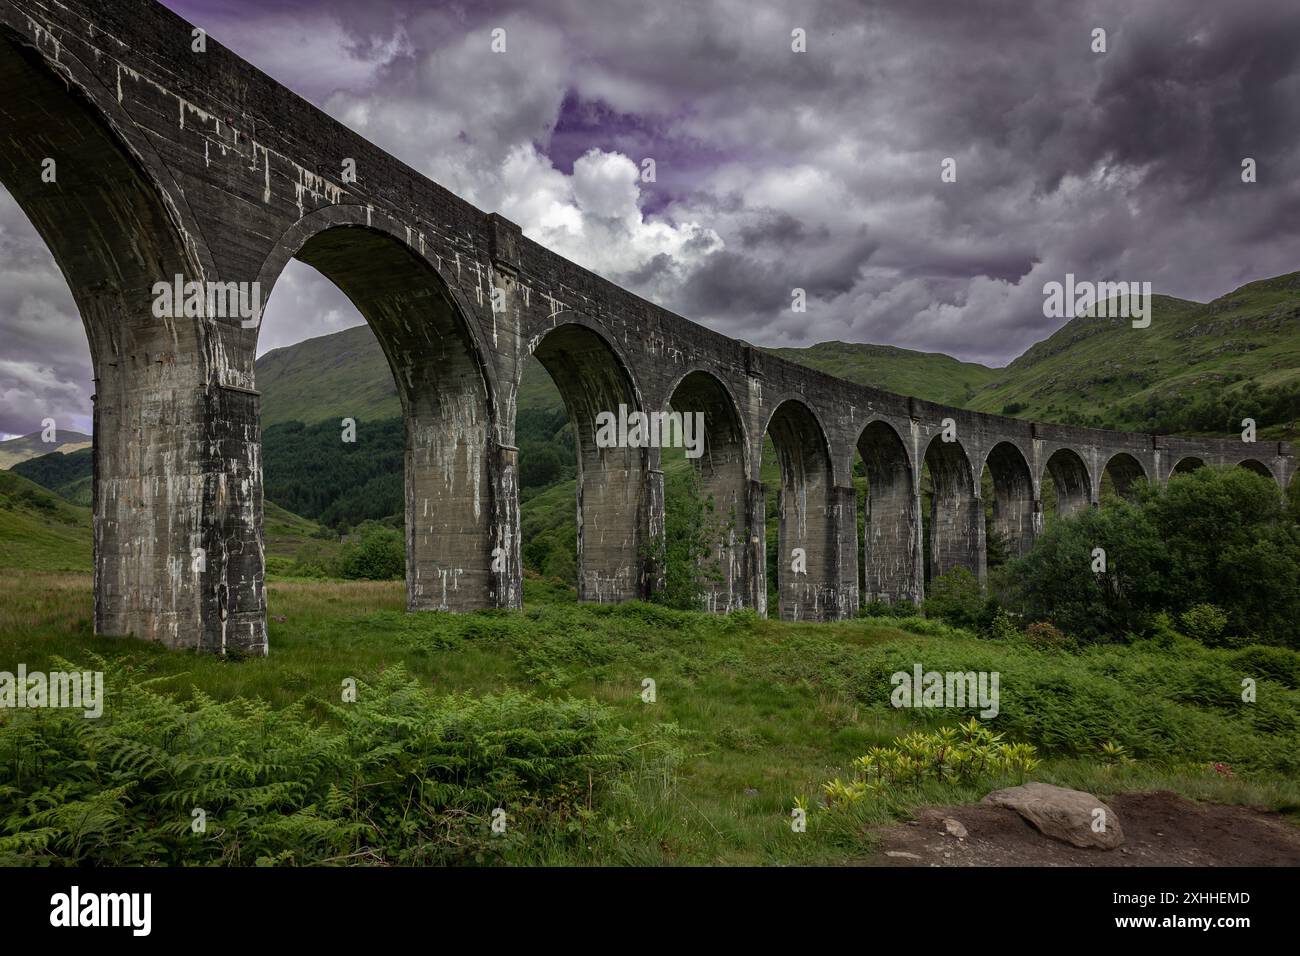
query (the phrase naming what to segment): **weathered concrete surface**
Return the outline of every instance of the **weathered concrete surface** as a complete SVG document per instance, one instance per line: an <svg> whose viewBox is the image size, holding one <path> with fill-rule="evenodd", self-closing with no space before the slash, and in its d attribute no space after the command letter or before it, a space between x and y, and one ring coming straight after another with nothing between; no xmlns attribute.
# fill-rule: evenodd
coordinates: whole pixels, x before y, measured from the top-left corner
<svg viewBox="0 0 1300 956"><path fill-rule="evenodd" d="M206 53L191 51L191 25L150 1L0 0L0 179L38 227L67 278L86 324L96 375L95 450L96 632L136 634L180 647L253 654L266 652L259 402L254 373L257 330L227 318L155 319L151 285L179 274L195 281L259 282L265 299L290 257L309 262L343 288L371 325L392 367L407 420L408 605L413 609L519 606L521 599L515 415L521 368L534 355L557 380L578 433L579 590L583 600L616 601L649 595L663 580L655 555L664 531L660 450L595 447L594 417L623 403L644 411L697 410L706 413L709 454L697 463L704 490L733 522L716 555L725 572L707 596L710 607L767 610L764 523L766 495L779 501L779 606L786 618L827 619L853 614L860 600L920 600L926 573L961 566L983 576L985 551L981 474L987 464L993 477L995 526L1019 552L1042 525L1042 480L1051 473L1061 512L1097 503L1106 470L1122 491L1140 476L1160 483L1189 464L1247 464L1287 484L1295 468L1290 445L1176 439L1038 424L963 411L838 380L759 352L648 303L535 244L507 220L477 210L356 135L208 38ZM783 469L779 487L764 489L759 475L764 435L772 437ZM851 490L854 451L862 451L872 490L861 519ZM930 555L922 554L922 470L928 464L933 486ZM40 181L43 158L58 160L57 182ZM357 180L343 182L343 160L355 160Z"/></svg>

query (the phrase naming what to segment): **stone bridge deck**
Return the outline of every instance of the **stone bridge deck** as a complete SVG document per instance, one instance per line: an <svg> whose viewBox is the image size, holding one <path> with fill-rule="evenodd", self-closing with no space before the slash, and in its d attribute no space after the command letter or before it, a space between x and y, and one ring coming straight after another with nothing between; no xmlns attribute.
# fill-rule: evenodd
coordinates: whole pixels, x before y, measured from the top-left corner
<svg viewBox="0 0 1300 956"><path fill-rule="evenodd" d="M579 594L584 600L615 601L649 595L661 582L654 547L663 537L663 476L656 448L601 448L594 442L596 415L619 409L700 411L705 414L707 451L699 461L701 481L731 523L717 554L725 572L708 597L711 608L766 610L765 489L758 477L765 435L773 439L780 461L780 614L785 618L828 619L854 614L861 600L920 600L927 560L935 574L959 565L984 575L983 469L993 477L995 525L1019 553L1042 527L1042 481L1050 474L1062 512L1096 504L1106 472L1122 493L1139 477L1159 482L1191 464L1247 464L1286 485L1295 469L1291 446L1127 434L1036 423L964 411L851 383L781 360L659 308L531 242L507 219L475 209L327 116L208 37L196 53L191 25L150 0L0 0L0 178L40 232L62 270L84 319L95 373L95 629L214 651L266 652L259 401L254 372L258 328L217 316L157 318L153 312L155 282L258 282L265 300L291 257L309 263L342 288L373 328L395 375L407 425L406 506L408 604L413 609L520 606L521 572L514 435L520 371L530 355L541 361L560 389L578 435ZM850 475L856 451L862 454L870 485L869 514L858 520ZM923 555L921 469L927 463L933 483L930 550ZM806 572L789 570L796 547L806 553ZM46 159L55 159L56 181L43 180ZM355 162L355 181L344 179L345 159ZM865 594L860 594L858 561L865 561Z"/></svg>

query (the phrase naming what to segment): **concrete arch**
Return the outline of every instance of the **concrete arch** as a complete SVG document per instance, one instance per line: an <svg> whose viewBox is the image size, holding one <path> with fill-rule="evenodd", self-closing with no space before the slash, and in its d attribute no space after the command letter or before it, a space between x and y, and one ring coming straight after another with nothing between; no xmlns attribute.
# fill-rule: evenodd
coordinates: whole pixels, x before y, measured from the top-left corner
<svg viewBox="0 0 1300 956"><path fill-rule="evenodd" d="M1174 464L1170 471L1170 476L1188 474L1197 469L1205 466L1205 462L1203 458L1195 455L1183 455Z"/></svg>
<svg viewBox="0 0 1300 956"><path fill-rule="evenodd" d="M1262 462L1256 459L1249 458L1237 461L1235 467L1241 467L1277 482L1277 476Z"/></svg>
<svg viewBox="0 0 1300 956"><path fill-rule="evenodd" d="M932 489L928 527L930 542L927 572L930 580L959 567L965 568L982 581L985 574L984 523L979 489L969 456L960 441L944 441L942 434L936 434L928 443L923 461L930 474Z"/></svg>
<svg viewBox="0 0 1300 956"><path fill-rule="evenodd" d="M184 193L146 132L141 130L122 105L118 96L70 50L55 40L53 32L7 4L0 4L0 57L4 88L11 89L15 56L26 61L27 69L21 95L9 99L0 114L13 121L6 129L5 160L15 151L14 134L29 131L15 111L15 100L37 91L25 84L36 81L46 88L37 95L49 93L51 80L66 105L79 104L84 111L78 118L93 125L93 130L81 124L76 131L92 145L107 136L140 177L155 192L172 227L179 233L191 266L186 278L216 278L218 269ZM81 170L104 181L118 172L116 165L108 171L86 163ZM60 117L58 111L42 112L41 125L45 126ZM46 137L49 143L59 142L58 131ZM14 195L13 188L6 181L5 187ZM53 47L54 59L45 51Z"/></svg>
<svg viewBox="0 0 1300 956"><path fill-rule="evenodd" d="M749 544L749 491L750 469L748 438L738 403L728 386L711 371L696 367L679 377L672 385L665 411L678 414L700 443L695 457L691 449L682 449L693 467L694 493L704 505L703 530L711 551L692 569L665 568L666 574L691 574L701 594L704 608L719 613L754 605L746 567L753 558ZM667 451L660 454L672 456L680 452ZM696 430L692 417L703 427Z"/></svg>
<svg viewBox="0 0 1300 956"><path fill-rule="evenodd" d="M45 28L6 5L0 6L0 179L38 231L65 278L85 327L95 377L92 499L95 561L94 633L125 635L218 651L230 643L256 652L265 646L264 599L260 583L260 551L251 536L241 536L229 502L206 495L216 453L209 439L209 421L239 412L247 398L208 388L221 361L208 319L153 315L155 283L215 277L213 260L180 189L151 144L96 75ZM221 461L222 481L254 481L255 460L235 455ZM54 181L42 181L44 158L54 159ZM195 547L206 555L201 570L192 570ZM167 442L139 441L150 434L167 435Z"/></svg>
<svg viewBox="0 0 1300 956"><path fill-rule="evenodd" d="M863 552L864 564L864 601L894 603L901 601L920 602L923 594L924 559L921 550L921 506L915 474L906 443L893 425L881 418L866 423L855 445L864 463L868 485Z"/></svg>
<svg viewBox="0 0 1300 956"><path fill-rule="evenodd" d="M632 369L602 329L580 316L556 325L530 342L532 355L543 365L561 394L574 429L577 449L577 523L578 599L601 603L648 597L657 574L649 546L662 537L662 473L652 473L651 464L658 461L657 450L641 444L630 444L632 421L620 422L621 413L643 415L646 411ZM613 435L604 427L612 419L615 427Z"/></svg>
<svg viewBox="0 0 1300 956"><path fill-rule="evenodd" d="M1056 496L1056 515L1063 517L1087 507L1091 504L1093 483L1088 469L1082 457L1071 448L1058 448L1048 459L1044 467L1044 475L1051 476Z"/></svg>
<svg viewBox="0 0 1300 956"><path fill-rule="evenodd" d="M275 242L259 269L257 281L262 290L265 305L289 260L297 258L326 274L311 261L313 244L326 233L338 235L379 235L389 241L369 246L371 250L390 253L400 248L423 265L427 271L421 278L424 294L435 291L446 298L451 315L457 319L458 330L468 338L485 383L485 393L490 407L495 405L498 381L495 365L486 358L489 353L473 307L462 291L441 269L435 259L411 244L414 231L381 211L353 203L339 203L314 210L296 221ZM254 352L261 329L260 323L252 332L251 348ZM356 230L356 233L339 233L338 230Z"/></svg>
<svg viewBox="0 0 1300 956"><path fill-rule="evenodd" d="M501 458L494 438L499 426L492 396L491 368L477 344L476 325L433 264L402 240L406 233L380 217L381 226L355 223L356 207L320 211L299 221L273 251L261 271L273 284L290 255L313 267L338 287L356 307L374 333L394 377L405 420L405 499L407 603L409 610L466 610L495 606L519 606L521 597L509 574L509 564L518 560L509 495L502 482L513 483L513 460ZM244 342L249 345L261 328L251 330ZM356 436L364 443L364 423Z"/></svg>
<svg viewBox="0 0 1300 956"><path fill-rule="evenodd" d="M803 394L796 392L788 392L780 395L769 403L764 403L769 410L761 425L761 429L756 430L755 439L770 436L773 423L787 406L800 408L798 414L806 416L805 420L808 425L808 435L816 441L831 471L835 472L835 462L832 455L829 434L819 413Z"/></svg>
<svg viewBox="0 0 1300 956"><path fill-rule="evenodd" d="M839 614L839 573L836 501L832 460L827 435L816 413L802 398L789 397L774 405L763 432L772 438L782 474L778 500L779 526L777 548L777 569L780 617L784 620L831 620Z"/></svg>
<svg viewBox="0 0 1300 956"><path fill-rule="evenodd" d="M709 398L696 402L691 407L706 412L706 447L711 430L707 428L709 422L715 419L726 423L728 440L736 439L742 443L744 474L747 479L755 477L751 455L751 437L739 402L731 385L710 368L702 365L695 365L690 367L673 381L668 388L668 406L675 407L679 393L689 396L696 392L707 393ZM710 457L707 449L704 458Z"/></svg>
<svg viewBox="0 0 1300 956"><path fill-rule="evenodd" d="M984 467L988 468L994 487L993 514L993 527L1004 540L1010 557L1018 557L1031 550L1036 532L1041 529L1042 516L1035 496L1034 481L1028 461L1018 445L1008 441L999 441L985 456Z"/></svg>
<svg viewBox="0 0 1300 956"><path fill-rule="evenodd" d="M1115 489L1116 494L1122 498L1131 499L1135 494L1136 482L1149 480L1146 470L1137 458L1125 451L1110 456L1101 470L1102 475L1109 476ZM1100 476L1095 500L1100 501Z"/></svg>

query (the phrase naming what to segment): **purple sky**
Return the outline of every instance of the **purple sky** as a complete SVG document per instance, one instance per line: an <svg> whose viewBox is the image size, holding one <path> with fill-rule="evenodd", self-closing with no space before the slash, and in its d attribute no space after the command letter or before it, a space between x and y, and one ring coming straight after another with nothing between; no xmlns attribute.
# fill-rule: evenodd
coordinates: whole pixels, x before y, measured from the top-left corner
<svg viewBox="0 0 1300 956"><path fill-rule="evenodd" d="M1042 317L1043 283L1065 276L1150 281L1158 292L1206 301L1252 279L1300 269L1300 5L1293 0L1143 0L910 0L780 3L758 0L678 3L539 0L523 3L308 2L169 0L167 5L333 116L483 209L501 211L541 243L682 314L755 344L797 346L831 339L891 344L1002 365L1061 324ZM0 317L7 347L0 359L0 434L30 433L47 414L87 431L91 372L84 334L58 270L13 200L0 192ZM295 262L271 297L260 344L262 351L360 323L361 318L328 281ZM1242 184L1239 165L1247 155L1258 162L1259 182ZM807 289L808 313L789 309L793 287ZM939 181L943 158L956 158L957 182ZM506 53L488 49L495 27L506 29ZM1090 50L1094 28L1107 30L1107 52ZM794 28L807 32L807 53L791 52ZM656 183L638 179L645 158L655 159Z"/></svg>

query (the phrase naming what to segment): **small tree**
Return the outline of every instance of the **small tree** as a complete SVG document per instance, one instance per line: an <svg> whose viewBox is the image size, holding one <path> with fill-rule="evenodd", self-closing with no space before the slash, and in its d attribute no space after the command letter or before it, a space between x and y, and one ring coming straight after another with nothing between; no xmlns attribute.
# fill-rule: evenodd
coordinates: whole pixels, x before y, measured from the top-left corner
<svg viewBox="0 0 1300 956"><path fill-rule="evenodd" d="M933 579L927 588L923 607L926 617L942 618L945 622L959 627L980 628L988 622L991 610L976 576L967 569L957 567Z"/></svg>
<svg viewBox="0 0 1300 956"><path fill-rule="evenodd" d="M405 572L405 546L403 534L399 530L371 525L362 531L360 541L349 541L340 552L339 563L341 576L353 579L386 580L403 577Z"/></svg>

